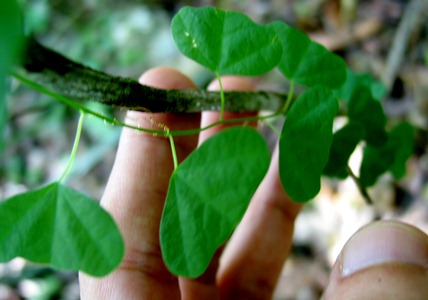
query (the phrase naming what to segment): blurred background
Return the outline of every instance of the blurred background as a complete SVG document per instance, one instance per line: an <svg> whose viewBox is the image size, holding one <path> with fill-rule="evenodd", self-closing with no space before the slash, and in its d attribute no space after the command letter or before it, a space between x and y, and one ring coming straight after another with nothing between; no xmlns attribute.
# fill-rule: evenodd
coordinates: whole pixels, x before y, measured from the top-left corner
<svg viewBox="0 0 428 300"><path fill-rule="evenodd" d="M213 75L179 53L174 44L169 31L172 16L184 5L201 6L209 5L243 12L259 23L281 20L307 33L314 39L344 58L350 67L358 73L368 73L386 86L389 91L382 103L392 125L399 120L407 120L417 128L414 153L408 164L407 176L395 183L389 175L383 176L375 187L368 191L376 202L374 207L367 206L352 181L323 180L322 190L315 200L306 205L296 224L295 244L291 258L286 264L274 299L318 299L327 282L330 268L344 243L358 228L372 220L377 212L387 219L398 219L411 223L428 233L428 158L427 154L428 100L428 10L426 0L269 0L178 1L164 0L141 1L85 0L21 0L25 15L26 31L35 35L42 43L75 60L108 73L137 79L146 70L157 65L176 68L191 78L203 89L213 79ZM7 130L7 146L0 161L0 200L57 179L62 174L71 150L78 117L78 112L42 94L37 93L15 81L11 81L8 103L10 121ZM110 125L92 117L87 117L76 161L66 183L96 199L100 199L112 166L121 129ZM79 290L76 272L56 272L50 268L15 259L9 263L0 265L0 299L79 299ZM274 71L255 79L260 89L287 92L287 82L278 72ZM91 109L121 118L124 113L91 102ZM351 157L350 166L357 172L361 158L361 147ZM272 134L261 125L268 138L272 140ZM345 121L338 118L336 126L341 126Z"/></svg>

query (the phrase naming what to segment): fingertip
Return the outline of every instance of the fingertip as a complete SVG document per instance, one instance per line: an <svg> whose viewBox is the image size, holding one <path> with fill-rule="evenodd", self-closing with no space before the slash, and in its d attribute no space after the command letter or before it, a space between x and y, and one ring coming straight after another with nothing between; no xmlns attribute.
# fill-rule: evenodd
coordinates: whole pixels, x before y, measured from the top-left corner
<svg viewBox="0 0 428 300"><path fill-rule="evenodd" d="M170 130L188 130L198 128L200 125L200 113L184 114L160 113L155 113L136 111L127 111L126 122L129 125L141 128L148 128L158 130L165 130L164 124ZM140 77L138 81L142 84L154 87L160 89L176 90L185 89L197 89L197 85L189 77L178 71L172 68L166 67L155 67L144 72ZM191 140L191 149L193 149L194 145L197 141L197 136L185 137L180 136L175 139L179 144L181 140ZM124 130L131 135L137 135L140 134L132 130Z"/></svg>
<svg viewBox="0 0 428 300"><path fill-rule="evenodd" d="M364 227L352 236L344 247L332 270L330 281L325 293L324 299L343 299L344 295L349 295L344 299L377 299L381 297L391 299L423 299L418 297L428 294L428 236L420 230L410 225L395 221L378 221ZM389 295L395 295L393 298Z"/></svg>
<svg viewBox="0 0 428 300"><path fill-rule="evenodd" d="M196 89L197 87L195 83L188 77L182 73L174 69L167 67L157 67L149 70L142 74L139 79L139 83L162 89Z"/></svg>
<svg viewBox="0 0 428 300"><path fill-rule="evenodd" d="M425 233L418 229L410 225L395 221L379 221L363 228L350 239L342 252L340 262L341 272L344 277L370 266L387 262L398 262L418 265L428 268L428 239Z"/></svg>
<svg viewBox="0 0 428 300"><path fill-rule="evenodd" d="M144 72L138 79L139 83L161 89L196 89L197 87L191 79L182 73L172 68L166 67L155 67ZM126 120L127 118L127 124L134 126L141 127L147 127L151 128L152 124L150 124L151 120L146 118L147 115L146 112L136 111L131 110L127 112ZM159 117L163 114L155 114ZM153 117L154 113L149 115ZM131 134L133 133L131 130Z"/></svg>
<svg viewBox="0 0 428 300"><path fill-rule="evenodd" d="M248 78L237 76L223 76L221 77L223 90L234 91L232 90L243 91L252 91L255 89L255 85L253 81ZM218 80L213 80L209 85L207 90L216 91L220 90L220 84Z"/></svg>

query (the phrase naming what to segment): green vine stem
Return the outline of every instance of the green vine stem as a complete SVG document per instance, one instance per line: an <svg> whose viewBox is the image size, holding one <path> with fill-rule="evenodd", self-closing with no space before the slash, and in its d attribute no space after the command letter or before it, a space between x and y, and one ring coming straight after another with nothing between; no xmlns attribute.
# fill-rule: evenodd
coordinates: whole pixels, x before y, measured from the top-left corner
<svg viewBox="0 0 428 300"><path fill-rule="evenodd" d="M75 101L96 101L111 106L141 111L158 112L185 113L208 111L217 111L222 109L221 93L217 92L201 90L165 90L143 85L134 79L113 76L97 71L71 60L56 52L45 47L32 38L28 38L21 68L17 72L44 87ZM224 94L228 101L224 105L224 110L232 112L245 112L265 110L270 111L277 111L281 109L288 96L280 93L259 91L260 92L245 92L231 91Z"/></svg>
<svg viewBox="0 0 428 300"><path fill-rule="evenodd" d="M85 114L82 110L79 119L73 146L68 163L62 175L59 180L59 182L63 182L66 177L69 174L69 170L70 171L76 156L77 151L80 139L83 126L83 122Z"/></svg>

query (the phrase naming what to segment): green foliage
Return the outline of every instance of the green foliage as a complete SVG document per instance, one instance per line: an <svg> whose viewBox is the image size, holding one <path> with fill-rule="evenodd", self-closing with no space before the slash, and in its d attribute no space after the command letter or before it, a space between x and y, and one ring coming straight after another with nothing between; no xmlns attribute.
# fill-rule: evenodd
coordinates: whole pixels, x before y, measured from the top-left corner
<svg viewBox="0 0 428 300"><path fill-rule="evenodd" d="M360 177L361 183L364 187L368 187L374 185L379 177L386 172L390 171L396 179L400 179L405 173L405 164L406 162L413 152L413 142L414 130L412 126L407 123L400 123L389 133L387 142L380 146L367 145L364 150L364 155L360 170Z"/></svg>
<svg viewBox="0 0 428 300"><path fill-rule="evenodd" d="M121 260L124 252L124 247L122 239L113 220L96 202L82 194L59 183L55 182L41 188L15 196L5 201L0 204L0 261L4 262L19 256L38 263L47 263L59 269L80 270L95 276L101 276L105 275L117 267Z"/></svg>
<svg viewBox="0 0 428 300"><path fill-rule="evenodd" d="M369 145L378 146L382 145L386 142L387 136L385 129L386 121L386 117L380 102L374 99L369 89L365 86L360 86L360 88L355 90L348 104L348 114L350 121L357 123L364 128L364 139Z"/></svg>
<svg viewBox="0 0 428 300"><path fill-rule="evenodd" d="M361 168L363 174L361 179L365 183L361 185L365 187L374 184L379 176L387 171L392 163L394 154L391 145L387 146L394 138L395 133L388 138L388 134L386 128L387 119L380 100L386 93L386 89L384 85L376 81L369 74L357 74L348 68L347 73L347 79L342 86L334 90L337 97L346 101L349 123L336 133L333 138L329 161L323 172L326 176L345 179L348 175L348 167L347 165L349 158L358 144L364 140L368 145L365 149L365 159ZM399 159L397 165L402 166L409 156L405 158ZM408 147L411 142L408 138L405 143Z"/></svg>
<svg viewBox="0 0 428 300"><path fill-rule="evenodd" d="M341 178L346 178L348 175L347 166L348 168L348 161L350 157L354 151L359 142L362 140L364 132L362 127L360 125L351 122L346 125L339 130L333 135L333 139L330 151L329 158L328 162L323 171L323 174L327 176Z"/></svg>
<svg viewBox="0 0 428 300"><path fill-rule="evenodd" d="M228 129L212 137L203 144L184 161L174 172L171 179L161 224L160 237L163 256L168 267L175 274L190 277L196 277L202 274L207 267L217 248L222 245L230 235L241 219L253 194L267 171L270 159L270 153L264 140L258 132L250 128L241 127Z"/></svg>
<svg viewBox="0 0 428 300"><path fill-rule="evenodd" d="M385 86L381 82L374 80L372 76L368 74L356 74L355 72L348 68L347 71L346 81L343 85L336 89L337 97L340 99L347 101L351 99L352 95L362 87L368 88L371 92L372 97L377 100L381 100L385 96L387 91Z"/></svg>
<svg viewBox="0 0 428 300"><path fill-rule="evenodd" d="M258 75L273 69L281 58L282 48L275 31L265 26L256 24L246 16L239 12L222 10L211 7L198 8L184 7L174 17L171 27L173 38L179 50L185 55L201 64L217 74Z"/></svg>
<svg viewBox="0 0 428 300"><path fill-rule="evenodd" d="M385 94L385 87L366 74L356 74L347 68L343 60L320 45L310 40L307 35L281 22L275 22L267 26L256 24L242 13L209 7L197 8L185 7L179 11L172 21L172 35L177 46L183 54L201 64L216 74L260 75L276 67L291 81L289 96L283 109L271 116L287 115L280 135L279 148L279 174L283 186L292 199L301 203L312 199L319 192L321 175L344 178L348 175L348 159L361 140L366 142L360 173L361 187L372 186L383 173L390 171L397 180L405 174L405 164L413 150L413 127L406 123L400 124L388 133L386 117L380 100ZM196 278L203 273L217 249L227 240L241 219L251 198L268 169L270 157L265 141L255 130L243 127L226 130L209 139L176 168L171 178L160 229L161 248L167 266L174 274ZM91 200L77 192L56 182L42 188L13 197L0 204L0 261L6 261L18 255L37 262L48 263L58 268L80 270L98 276L107 274L119 264L124 252L124 246L119 232L110 216ZM20 30L15 19L8 18L7 28L0 24L1 41L0 54L4 51L7 59L0 61L0 82L4 81L8 69L16 58ZM333 122L338 110L338 98L346 100L349 122L333 135ZM5 0L1 3L10 15L19 16L15 1ZM293 102L293 82L309 87ZM98 113L91 113L105 121L123 125ZM60 100L76 108L82 108L63 96ZM0 110L6 107L2 98ZM77 147L76 143L71 156L75 155ZM224 93L220 93L224 108ZM0 98L4 91L0 85ZM173 142L172 132L167 133ZM225 121L220 117L219 124Z"/></svg>
<svg viewBox="0 0 428 300"><path fill-rule="evenodd" d="M338 102L331 90L324 87L316 87L308 90L300 96L290 110L288 114L281 133L280 142L279 164L281 181L285 189L291 198L298 202L304 202L313 198L320 191L320 178L323 170L328 160L330 147L332 140L332 129L333 121L338 109Z"/></svg>
<svg viewBox="0 0 428 300"><path fill-rule="evenodd" d="M394 152L394 160L392 165L388 168L391 172L395 179L401 179L405 175L406 171L406 162L411 156L413 152L414 146L414 128L408 123L403 122L396 126L389 135L389 139L388 142L394 146L390 146L392 151Z"/></svg>
<svg viewBox="0 0 428 300"><path fill-rule="evenodd" d="M326 86L332 88L339 86L346 80L346 64L341 58L329 51L324 47L319 44L314 42L304 33L282 22L275 22L270 25L277 33L283 47L283 51L282 58L278 66L281 72L289 79L303 85L310 87L320 85Z"/></svg>
<svg viewBox="0 0 428 300"><path fill-rule="evenodd" d="M7 119L7 107L5 99L6 87L6 77L9 71L9 68L16 63L19 58L22 45L22 21L20 9L17 0L2 0L0 3L0 79L0 153L4 147L4 132Z"/></svg>

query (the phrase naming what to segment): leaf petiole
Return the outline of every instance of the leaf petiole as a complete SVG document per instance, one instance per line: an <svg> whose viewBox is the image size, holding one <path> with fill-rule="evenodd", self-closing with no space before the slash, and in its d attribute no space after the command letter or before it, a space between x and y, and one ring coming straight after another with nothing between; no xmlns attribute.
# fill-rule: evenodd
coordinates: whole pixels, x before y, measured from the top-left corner
<svg viewBox="0 0 428 300"><path fill-rule="evenodd" d="M280 137L281 135L281 131L278 130L270 121L266 120L264 120L264 123L278 136L276 137Z"/></svg>
<svg viewBox="0 0 428 300"><path fill-rule="evenodd" d="M221 76L217 73L215 73L216 76L218 80L220 89L221 107L220 111L219 120L220 122L223 121L223 117L225 108L225 101L224 92L222 84Z"/></svg>
<svg viewBox="0 0 428 300"><path fill-rule="evenodd" d="M75 159L81 135L85 113L81 110L79 119L74 142L71 154L67 165L65 170L59 180L59 182L63 182L70 170Z"/></svg>
<svg viewBox="0 0 428 300"><path fill-rule="evenodd" d="M177 169L178 165L178 162L176 149L174 141L173 136L172 134L168 133L168 137L170 141L171 148L173 160L174 166L174 170Z"/></svg>
<svg viewBox="0 0 428 300"><path fill-rule="evenodd" d="M294 93L294 81L291 80L290 82L289 91L289 95L288 93L286 101L282 109L282 113L285 114L287 113L288 109L289 109L293 99Z"/></svg>

